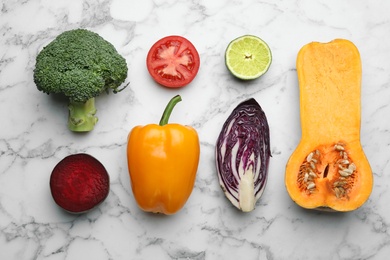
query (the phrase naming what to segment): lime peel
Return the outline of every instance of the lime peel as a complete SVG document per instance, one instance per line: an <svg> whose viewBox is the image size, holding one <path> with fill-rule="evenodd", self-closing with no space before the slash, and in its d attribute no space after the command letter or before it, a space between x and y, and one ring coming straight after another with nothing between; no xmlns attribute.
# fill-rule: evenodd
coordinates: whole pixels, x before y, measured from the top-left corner
<svg viewBox="0 0 390 260"><path fill-rule="evenodd" d="M237 38L231 41L228 45L225 54L225 63L229 71L236 77L243 80L252 80L257 78L267 72L271 64L272 60L272 56L271 51L269 47L265 41L256 36L250 35L245 35Z"/></svg>

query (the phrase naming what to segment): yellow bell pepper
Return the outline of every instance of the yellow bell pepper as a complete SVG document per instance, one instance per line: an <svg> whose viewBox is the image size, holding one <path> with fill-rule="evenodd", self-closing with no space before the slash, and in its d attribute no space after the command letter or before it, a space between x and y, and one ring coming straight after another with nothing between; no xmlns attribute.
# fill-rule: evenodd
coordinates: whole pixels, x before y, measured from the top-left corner
<svg viewBox="0 0 390 260"><path fill-rule="evenodd" d="M127 156L128 162L128 166L133 194L138 205L144 211L169 215L173 214L180 210L184 205L192 192L196 176L199 161L200 147L198 135L195 129L191 127L178 124L168 124L168 120L174 106L181 101L181 97L177 94L168 104L164 112L159 125L155 124L151 124L144 126L137 126L132 129L128 137Z"/></svg>

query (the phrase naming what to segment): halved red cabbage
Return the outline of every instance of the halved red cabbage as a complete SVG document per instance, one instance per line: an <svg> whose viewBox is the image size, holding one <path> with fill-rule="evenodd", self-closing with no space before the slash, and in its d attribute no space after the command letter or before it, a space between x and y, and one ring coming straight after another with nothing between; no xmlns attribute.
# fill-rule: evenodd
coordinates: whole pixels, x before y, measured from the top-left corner
<svg viewBox="0 0 390 260"><path fill-rule="evenodd" d="M234 206L243 211L248 212L253 210L256 202L263 193L267 180L269 160L271 156L270 147L270 137L269 128L266 116L263 110L255 99L251 98L237 105L224 124L221 131L216 144L216 163L219 180L222 189L226 196Z"/></svg>

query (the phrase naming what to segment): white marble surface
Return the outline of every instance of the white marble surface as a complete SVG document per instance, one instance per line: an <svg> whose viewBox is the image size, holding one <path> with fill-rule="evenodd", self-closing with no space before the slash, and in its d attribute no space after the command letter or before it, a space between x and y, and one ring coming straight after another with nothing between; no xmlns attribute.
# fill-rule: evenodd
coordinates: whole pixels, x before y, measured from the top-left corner
<svg viewBox="0 0 390 260"><path fill-rule="evenodd" d="M0 8L0 259L43 259L52 260L95 259L326 259L388 259L390 252L390 159L390 105L390 34L389 1L298 0L294 1L154 0L59 0L21 0L13 1L1 0ZM287 160L300 139L298 88L295 66L297 52L303 45L312 41L326 42L335 38L345 38L354 42L360 51L363 65L361 141L374 173L375 181L371 197L359 210L344 214L333 214L302 210L291 201L284 186L284 171ZM95 31L111 42L127 60L129 67L128 81L131 85L118 95L102 95L97 101L99 122L92 133L73 134L66 128L67 108L63 100L43 94L36 89L32 77L36 53L62 31L80 27ZM127 134L133 126L157 122L167 101L175 94L181 94L183 99L172 113L171 121L191 125L197 129L201 140L201 158L193 193L181 212L169 217L143 213L136 205L131 191L126 159ZM218 184L214 162L214 145L222 123L238 103L249 97L255 97L266 112L271 130L272 156L267 187L255 210L248 214L239 213L224 196ZM86 152L98 158L108 169L111 179L110 195L101 206L88 214L77 216L65 213L55 205L51 197L48 182L51 171L57 162L68 154ZM153 43L162 37L172 34L182 35L192 41L201 55L201 67L196 79L184 89L170 90L159 86L150 78L145 65L146 54ZM251 83L234 80L225 67L223 55L229 41L244 34L255 34L268 42L273 52L273 62L267 74Z"/></svg>

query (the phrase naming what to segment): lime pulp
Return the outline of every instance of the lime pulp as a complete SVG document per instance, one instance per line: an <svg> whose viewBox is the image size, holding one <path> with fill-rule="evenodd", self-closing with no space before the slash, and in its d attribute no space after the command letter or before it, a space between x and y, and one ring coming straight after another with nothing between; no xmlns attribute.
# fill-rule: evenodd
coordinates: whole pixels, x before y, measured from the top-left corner
<svg viewBox="0 0 390 260"><path fill-rule="evenodd" d="M269 47L265 41L256 36L250 35L245 35L231 41L228 46L225 53L225 62L228 69L232 74L238 78L245 80L250 80L255 79L267 72L271 64L272 60L272 56L271 51Z"/></svg>

